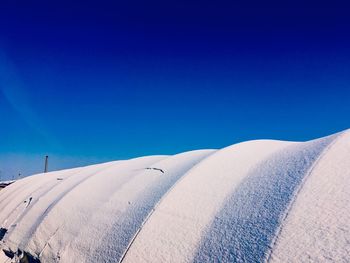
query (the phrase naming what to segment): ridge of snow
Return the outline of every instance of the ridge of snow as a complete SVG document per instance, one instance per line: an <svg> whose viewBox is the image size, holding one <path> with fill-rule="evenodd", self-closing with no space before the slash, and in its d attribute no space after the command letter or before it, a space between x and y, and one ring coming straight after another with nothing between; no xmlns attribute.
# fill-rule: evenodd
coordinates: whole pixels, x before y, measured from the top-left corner
<svg viewBox="0 0 350 263"><path fill-rule="evenodd" d="M350 204L349 200L350 192L350 133L346 132L341 135L322 157L310 174L308 179L303 187L296 197L293 207L288 215L271 254L271 262L288 262L293 254L293 260L297 262L311 261L318 262L332 261L337 262L348 262L350 258Z"/></svg>

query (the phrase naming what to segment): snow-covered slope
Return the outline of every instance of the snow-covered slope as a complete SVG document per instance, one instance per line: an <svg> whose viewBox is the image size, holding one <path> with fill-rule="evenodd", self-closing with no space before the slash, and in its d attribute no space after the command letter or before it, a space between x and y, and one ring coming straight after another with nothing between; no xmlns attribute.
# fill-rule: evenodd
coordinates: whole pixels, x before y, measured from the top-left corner
<svg viewBox="0 0 350 263"><path fill-rule="evenodd" d="M0 262L18 262L20 257L27 257L29 261L42 262L261 262L265 261L282 262L323 261L348 262L350 258L350 131L303 143L266 140L249 141L218 150L200 150L169 156L150 156L31 176L17 181L0 192Z"/></svg>

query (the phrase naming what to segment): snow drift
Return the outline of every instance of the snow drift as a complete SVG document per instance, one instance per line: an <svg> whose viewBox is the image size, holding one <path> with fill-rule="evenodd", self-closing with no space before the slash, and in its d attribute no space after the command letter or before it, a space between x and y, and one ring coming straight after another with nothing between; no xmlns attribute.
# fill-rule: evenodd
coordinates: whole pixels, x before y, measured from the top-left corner
<svg viewBox="0 0 350 263"><path fill-rule="evenodd" d="M172 156L151 156L35 175L17 181L0 192L0 262L73 262L279 262L326 261L349 262L350 255L350 130L330 136L307 142L290 142L267 140L251 141L237 144L218 150L202 150L183 153Z"/></svg>

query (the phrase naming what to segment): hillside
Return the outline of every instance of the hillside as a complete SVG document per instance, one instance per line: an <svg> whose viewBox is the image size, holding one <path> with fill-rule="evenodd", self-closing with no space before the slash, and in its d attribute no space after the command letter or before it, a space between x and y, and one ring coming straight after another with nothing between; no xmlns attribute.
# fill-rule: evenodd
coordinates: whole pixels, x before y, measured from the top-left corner
<svg viewBox="0 0 350 263"><path fill-rule="evenodd" d="M18 261L25 256L30 262L258 262L323 261L346 262L350 257L350 130L333 135L306 142L291 142L268 140L259 140L240 143L218 150L202 150L187 152L171 156L149 156L36 175L21 179L0 191L0 263Z"/></svg>

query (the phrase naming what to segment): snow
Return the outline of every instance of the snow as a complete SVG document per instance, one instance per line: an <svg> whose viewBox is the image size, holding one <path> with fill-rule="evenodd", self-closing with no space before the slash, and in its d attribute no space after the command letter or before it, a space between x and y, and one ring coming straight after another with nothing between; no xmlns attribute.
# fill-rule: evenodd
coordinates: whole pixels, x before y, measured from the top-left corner
<svg viewBox="0 0 350 263"><path fill-rule="evenodd" d="M12 180L10 181L0 181L0 190L1 190L11 184L15 182L16 181Z"/></svg>
<svg viewBox="0 0 350 263"><path fill-rule="evenodd" d="M203 237L205 227L209 225L219 211L226 198L229 194L240 182L253 166L259 163L261 159L265 158L270 154L289 145L289 143L273 141L254 141L235 145L218 151L186 174L183 179L167 196L155 211L143 228L128 253L125 262L150 262L155 258L160 259L156 262L187 262L193 260L195 252L199 243Z"/></svg>
<svg viewBox="0 0 350 263"><path fill-rule="evenodd" d="M240 143L218 150L202 150L187 152L171 156L149 156L36 175L21 179L0 191L0 226L3 234L0 239L0 262L18 262L24 252L44 262L241 262L261 262L265 261L282 262L324 261L347 262L350 256L350 131L307 142L289 142L269 140L259 140ZM2 249L15 253L12 260L3 253Z"/></svg>
<svg viewBox="0 0 350 263"><path fill-rule="evenodd" d="M195 262L213 261L216 259L220 261L231 262L262 262L266 256L267 253L280 224L284 214L294 197L294 194L302 182L308 171L312 165L325 148L333 141L334 137L331 137L303 144L292 145L271 155L268 159L260 163L247 174L244 179L234 191L230 193L222 208L216 215L205 235L196 254Z"/></svg>
<svg viewBox="0 0 350 263"><path fill-rule="evenodd" d="M314 168L305 184L297 196L292 208L282 228L271 257L271 262L306 262L304 261L323 262L329 261L338 262L349 262L350 256L350 165L350 132L343 134L329 149Z"/></svg>
<svg viewBox="0 0 350 263"><path fill-rule="evenodd" d="M0 181L0 184L7 184L7 185L12 183L16 181L14 180L8 180L4 181Z"/></svg>

